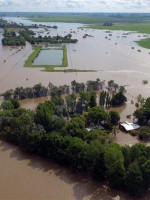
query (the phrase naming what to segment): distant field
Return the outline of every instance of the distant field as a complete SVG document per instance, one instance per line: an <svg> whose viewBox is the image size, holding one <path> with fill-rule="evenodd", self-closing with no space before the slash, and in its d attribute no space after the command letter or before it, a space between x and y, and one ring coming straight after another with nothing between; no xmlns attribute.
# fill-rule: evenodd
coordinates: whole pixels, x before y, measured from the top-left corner
<svg viewBox="0 0 150 200"><path fill-rule="evenodd" d="M150 19L144 18L134 17L132 18L128 17L124 18L114 17L105 16L91 15L53 15L49 16L46 17L44 16L34 17L29 17L30 20L34 22L62 22L79 23L90 24L103 23L107 21L115 23L135 23L139 22L141 23L145 21L150 21Z"/></svg>
<svg viewBox="0 0 150 200"><path fill-rule="evenodd" d="M77 23L92 24L95 23L102 23L106 21L112 21L116 22L121 20L115 17L102 16L88 15L68 15L62 14L64 15L53 15L45 17L46 16L41 17L43 16L29 18L31 21L36 22L60 22Z"/></svg>
<svg viewBox="0 0 150 200"><path fill-rule="evenodd" d="M69 13L57 12L53 13L47 12L0 12L0 17L8 16L15 17L25 17L30 19L35 22L62 22L81 23L89 24L98 23L103 23L107 21L115 23L149 23L150 21L150 13L76 13Z"/></svg>
<svg viewBox="0 0 150 200"><path fill-rule="evenodd" d="M126 23L122 24L114 24L113 26L109 26L95 25L90 25L89 27L93 29L97 29L112 30L116 30L131 31L135 31L141 33L150 34L150 23L144 24L146 23L131 24L133 23Z"/></svg>

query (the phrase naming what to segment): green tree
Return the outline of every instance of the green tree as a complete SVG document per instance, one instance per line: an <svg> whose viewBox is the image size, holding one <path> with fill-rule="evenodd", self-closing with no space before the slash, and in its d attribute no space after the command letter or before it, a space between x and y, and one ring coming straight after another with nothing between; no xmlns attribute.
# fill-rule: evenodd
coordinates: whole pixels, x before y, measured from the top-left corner
<svg viewBox="0 0 150 200"><path fill-rule="evenodd" d="M10 100L14 107L14 109L16 109L20 108L20 104L19 101L16 100L16 99L12 99Z"/></svg>
<svg viewBox="0 0 150 200"><path fill-rule="evenodd" d="M120 116L118 112L114 111L110 111L109 113L111 122L113 125L117 125L120 120Z"/></svg>
<svg viewBox="0 0 150 200"><path fill-rule="evenodd" d="M106 149L104 157L105 162L105 166L107 170L106 172L109 179L110 179L112 186L118 188L122 188L123 184L123 181L125 172L124 163L124 159L120 146L116 144L112 144L111 146Z"/></svg>
<svg viewBox="0 0 150 200"><path fill-rule="evenodd" d="M136 161L130 164L125 176L125 184L128 192L132 195L137 196L141 194L143 192L144 188L144 184L143 180L142 173L139 166L137 162Z"/></svg>
<svg viewBox="0 0 150 200"><path fill-rule="evenodd" d="M90 95L90 100L89 104L90 108L95 107L97 105L96 100L96 93L95 92L91 92Z"/></svg>
<svg viewBox="0 0 150 200"><path fill-rule="evenodd" d="M84 139L85 136L87 132L85 128L85 123L80 117L76 117L74 118L69 122L67 123L63 129L64 136L65 135L69 135L73 137L78 137Z"/></svg>
<svg viewBox="0 0 150 200"><path fill-rule="evenodd" d="M76 110L76 95L75 94L70 94L72 95L68 95L66 98L67 109L69 114L71 115L75 114Z"/></svg>
<svg viewBox="0 0 150 200"><path fill-rule="evenodd" d="M120 92L118 93L112 97L112 98L111 102L113 106L118 106L122 105L126 103L127 99L122 92Z"/></svg>
<svg viewBox="0 0 150 200"><path fill-rule="evenodd" d="M5 101L1 104L1 109L5 110L9 110L14 109L14 107L13 103L9 100Z"/></svg>
<svg viewBox="0 0 150 200"><path fill-rule="evenodd" d="M105 112L106 111L102 108L100 107L95 106L97 107L90 108L88 111L87 120L88 120L88 124L90 125L94 124L95 125L99 125L103 122L107 122L109 119L109 114Z"/></svg>

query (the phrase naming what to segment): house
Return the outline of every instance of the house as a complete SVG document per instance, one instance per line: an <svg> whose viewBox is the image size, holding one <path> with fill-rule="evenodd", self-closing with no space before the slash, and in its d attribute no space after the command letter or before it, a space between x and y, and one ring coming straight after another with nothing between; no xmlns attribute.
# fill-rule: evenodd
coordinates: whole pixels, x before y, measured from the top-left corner
<svg viewBox="0 0 150 200"><path fill-rule="evenodd" d="M127 132L132 130L136 130L140 128L141 127L137 124L131 123L127 121L123 123L121 123L119 124L119 128L122 130Z"/></svg>

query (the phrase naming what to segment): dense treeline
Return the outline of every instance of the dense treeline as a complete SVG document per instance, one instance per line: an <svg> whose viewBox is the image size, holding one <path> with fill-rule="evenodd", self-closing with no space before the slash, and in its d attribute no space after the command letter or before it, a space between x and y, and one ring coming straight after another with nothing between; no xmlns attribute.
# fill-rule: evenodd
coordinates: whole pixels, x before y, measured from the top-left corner
<svg viewBox="0 0 150 200"><path fill-rule="evenodd" d="M35 112L21 108L17 100L14 99L5 101L1 104L0 119L0 134L2 138L19 146L25 150L42 156L55 161L62 165L69 166L76 172L90 173L93 177L100 181L105 180L109 181L110 185L115 188L125 190L131 194L137 196L142 194L150 187L150 148L142 144L137 144L131 147L128 146L122 147L117 144L113 143L109 137L109 134L107 124L112 124L114 119L115 113L108 113L101 107L92 107L87 112L82 115L73 115L69 121L65 120L64 116L67 116L68 111L63 110L61 117L60 115L59 108L65 106L64 99L57 97L53 97L51 101L47 101L44 103L39 104ZM96 129L88 132L85 127L92 124L98 125L100 124L104 126L106 130L100 130ZM75 97L73 93L71 97Z"/></svg>
<svg viewBox="0 0 150 200"><path fill-rule="evenodd" d="M32 88L27 87L27 88L20 87L15 89L16 90L9 90L4 93L3 96L5 100L14 99L12 98L17 99L19 100L29 98L35 98L48 96L55 97L60 97L63 95L67 95L66 99L66 103L68 107L70 105L75 107L68 108L70 114L74 114L75 112L81 114L89 108L93 107L97 105L106 108L113 106L119 106L124 104L127 100L124 94L126 92L124 87L122 86L119 87L117 84L115 84L113 80L109 81L107 88L105 85L105 81L100 81L100 79L95 80L97 81L87 81L85 85L85 83L79 83L75 81L71 81L71 87L66 85L57 87L58 86L55 86L51 83L49 83L48 87L45 87L40 83L36 85ZM98 91L100 91L100 95L95 94ZM77 98L77 93L79 93L79 98Z"/></svg>
<svg viewBox="0 0 150 200"><path fill-rule="evenodd" d="M59 27L55 26L49 26L48 24L48 26L40 24L39 26L36 24L32 24L29 26L27 26L23 24L22 23L18 24L14 22L8 22L8 21L1 18L0 21L0 28L5 28L3 29L10 28L22 28L20 29L25 28L42 28L40 27L52 28L56 29Z"/></svg>

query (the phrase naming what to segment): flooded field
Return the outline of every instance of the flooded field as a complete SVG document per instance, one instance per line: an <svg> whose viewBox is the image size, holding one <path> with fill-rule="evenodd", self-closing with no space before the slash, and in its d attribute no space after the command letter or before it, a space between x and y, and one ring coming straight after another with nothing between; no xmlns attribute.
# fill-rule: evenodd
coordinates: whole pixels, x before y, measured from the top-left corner
<svg viewBox="0 0 150 200"><path fill-rule="evenodd" d="M100 183L92 180L79 174L74 174L69 170L63 167L61 167L51 162L41 158L37 156L33 156L25 153L21 151L16 147L7 143L0 141L0 186L0 199L7 200L56 200L111 200L118 195L121 197L121 200L135 200L120 191L112 190L105 184ZM150 200L150 194L146 194L146 195L137 200Z"/></svg>
<svg viewBox="0 0 150 200"><path fill-rule="evenodd" d="M28 42L25 48L14 49L0 45L0 93L6 91L7 89L14 88L18 86L32 86L40 82L46 86L51 82L56 85L69 84L73 79L80 81L94 80L97 78L108 81L108 80L112 79L120 85L127 85L126 88L129 94L129 100L136 97L140 92L147 98L150 94L150 85L143 85L141 81L148 80L150 84L150 56L149 54L150 50L139 47L134 41L138 40L142 38L142 34L136 33L130 33L124 38L122 37L124 32L122 31L113 31L111 36L103 30L79 29L77 28L84 26L81 24L53 23L58 26L58 30L50 29L50 34L51 36L59 34L63 36L71 32L73 38L79 39L77 44L71 44L67 45L68 59L68 68L74 69L97 70L97 72L92 72L84 73L86 72L70 73L51 73L41 72L40 69L24 68L24 62L33 51L31 46ZM10 20L21 22L28 24L31 23L30 21L16 18L10 18ZM85 33L94 37L82 38ZM48 33L43 29L42 34L43 36ZM49 25L54 25L51 23L43 23ZM0 35L0 41L2 38L2 32ZM140 48L141 52L137 52ZM36 29L37 33L40 30Z"/></svg>
<svg viewBox="0 0 150 200"><path fill-rule="evenodd" d="M71 73L49 72L43 72L38 68L25 68L24 64L28 57L33 51L31 45L27 42L25 47L3 47L1 43L3 29L0 30L0 93L4 92L7 90L22 86L25 87L31 87L40 82L46 87L50 82L56 85L61 85L65 84L70 85L71 81L75 80L81 82L85 82L88 80L95 80L99 78L106 81L113 80L120 85L126 86L128 100L127 105L117 108L113 108L121 114L121 121L127 120L126 115L132 115L136 108L131 102L132 99L135 103L138 94L142 94L145 98L150 96L150 50L139 47L134 41L144 38L143 35L138 33L130 33L123 37L124 31L114 31L110 34L103 30L95 30L84 28L80 29L85 25L79 24L57 23L41 23L45 25L57 25L59 29L49 29L50 37L58 34L63 36L71 33L73 38L78 39L78 44L67 44L68 64L68 68L72 69L91 70L97 70L97 72L83 72ZM0 144L0 180L1 184L0 191L0 199L7 199L24 200L29 199L74 200L110 200L115 196L120 195L122 200L133 200L129 196L114 190L111 190L100 183L95 182L89 178L80 175L74 174L66 169L49 162L38 157L29 155L21 152L18 148L1 141ZM138 140L129 135L118 133L115 141L123 145L128 144L136 144ZM38 104L48 99L48 97L43 98L22 100L21 102L22 107L26 108L35 109ZM29 21L21 18L7 18L7 20L27 24L33 24ZM42 29L35 29L36 35L42 34L44 36L48 35L46 30ZM144 200L150 200L150 193L141 198ZM142 80L148 80L148 85L143 85ZM93 37L82 38L86 34L90 35ZM133 121L132 117L127 121Z"/></svg>

